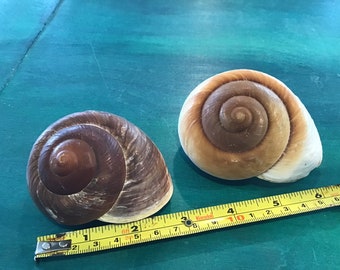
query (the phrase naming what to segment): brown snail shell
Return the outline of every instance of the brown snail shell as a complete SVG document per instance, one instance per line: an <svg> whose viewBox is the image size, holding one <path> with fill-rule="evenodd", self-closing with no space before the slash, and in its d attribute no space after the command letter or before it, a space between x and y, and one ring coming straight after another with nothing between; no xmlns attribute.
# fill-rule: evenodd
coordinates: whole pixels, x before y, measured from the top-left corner
<svg viewBox="0 0 340 270"><path fill-rule="evenodd" d="M265 180L276 182L288 182L295 181L308 175L310 171L319 166L322 160L322 147L319 135L313 120L305 107L300 100L287 86L277 79L267 74L252 70L234 70L218 74L204 81L193 90L184 102L179 118L178 130L180 141L184 151L192 161L196 165L204 171L216 177L232 180L243 179L257 176Z"/></svg>
<svg viewBox="0 0 340 270"><path fill-rule="evenodd" d="M86 111L66 116L51 125L42 133L33 146L30 155L27 168L27 180L30 193L34 201L42 212L60 224L71 225L83 224L98 219L102 221L113 223L123 223L138 220L154 214L164 206L171 198L173 191L172 181L161 153L151 140L137 127L125 119L109 113L94 111Z"/></svg>

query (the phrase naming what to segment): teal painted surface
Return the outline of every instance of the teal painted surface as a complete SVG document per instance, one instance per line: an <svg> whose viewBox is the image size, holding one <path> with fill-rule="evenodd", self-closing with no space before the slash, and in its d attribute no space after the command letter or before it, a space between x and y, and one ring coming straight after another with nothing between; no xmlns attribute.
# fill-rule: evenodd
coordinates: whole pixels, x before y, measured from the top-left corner
<svg viewBox="0 0 340 270"><path fill-rule="evenodd" d="M57 1L30 1L24 0L19 3L14 3L11 1L1 1L0 6L0 51L1 55L0 76L0 92L4 89L15 73L18 67L25 57L28 51L34 43L38 35L44 28L45 23L49 21L49 17L53 14L53 11L56 6Z"/></svg>
<svg viewBox="0 0 340 270"><path fill-rule="evenodd" d="M0 3L0 88L0 137L0 194L2 201L0 230L2 234L0 262L0 269L92 269L96 266L102 269L227 269L337 269L340 262L340 220L339 209L331 209L316 213L158 242L89 255L48 260L35 264L33 258L36 236L69 230L53 223L41 214L30 199L26 186L25 172L28 155L34 141L49 124L69 113L90 109L102 110L121 115L137 125L148 134L161 150L173 179L175 191L171 201L160 213L167 213L339 183L340 114L338 109L340 104L340 4L336 1L233 1L99 1L68 0L62 2L50 23L51 14L58 3L54 1L21 1L20 8L10 1ZM177 118L185 98L196 85L211 75L235 68L251 68L266 72L285 82L303 101L316 122L324 147L324 162L306 178L294 184L275 185L254 179L237 182L226 182L207 176L192 165L182 152L177 135Z"/></svg>

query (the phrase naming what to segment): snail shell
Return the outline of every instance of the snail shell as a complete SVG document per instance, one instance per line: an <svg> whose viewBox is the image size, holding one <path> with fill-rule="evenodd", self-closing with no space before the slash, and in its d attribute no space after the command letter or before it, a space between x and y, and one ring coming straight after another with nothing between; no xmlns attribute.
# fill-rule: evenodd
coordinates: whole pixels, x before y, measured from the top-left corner
<svg viewBox="0 0 340 270"><path fill-rule="evenodd" d="M192 162L204 171L216 177L232 180L243 179L257 176L262 179L274 182L288 182L295 181L308 175L310 171L319 166L322 160L322 146L317 129L309 113L298 97L283 83L270 75L261 72L250 70L234 70L218 74L204 81L193 90L184 102L179 118L178 130L181 146Z"/></svg>
<svg viewBox="0 0 340 270"><path fill-rule="evenodd" d="M161 153L151 140L137 127L123 118L109 113L93 111L87 111L69 115L55 122L42 133L33 146L30 155L27 168L27 180L30 193L34 201L42 212L60 224L71 225L83 224L98 219L105 222L116 223L123 223L138 220L154 214L164 206L171 198L173 191L172 181Z"/></svg>

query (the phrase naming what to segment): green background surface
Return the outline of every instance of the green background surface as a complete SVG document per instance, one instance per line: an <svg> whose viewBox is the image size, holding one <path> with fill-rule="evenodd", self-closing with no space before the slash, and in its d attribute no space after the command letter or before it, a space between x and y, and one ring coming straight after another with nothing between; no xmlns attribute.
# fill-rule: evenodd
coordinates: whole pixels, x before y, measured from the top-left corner
<svg viewBox="0 0 340 270"><path fill-rule="evenodd" d="M37 236L69 230L50 221L38 211L28 194L25 175L28 156L34 141L49 124L70 113L91 109L105 111L123 116L146 132L161 150L173 179L175 190L171 202L159 213L168 213L340 183L339 179L340 115L340 1L238 1L234 0L112 1L93 1L69 0L65 1L21 0L22 1L0 1L0 180L1 214L0 269L242 269L340 269L340 216L338 208L276 220L242 226L197 235L134 246L88 255L50 259L35 263L33 259ZM236 68L250 68L269 73L286 83L302 100L310 112L319 130L324 149L324 159L321 166L304 179L292 184L272 184L256 179L234 182L222 181L206 175L192 165L182 151L177 134L177 120L182 105L189 92L203 80L217 73Z"/></svg>

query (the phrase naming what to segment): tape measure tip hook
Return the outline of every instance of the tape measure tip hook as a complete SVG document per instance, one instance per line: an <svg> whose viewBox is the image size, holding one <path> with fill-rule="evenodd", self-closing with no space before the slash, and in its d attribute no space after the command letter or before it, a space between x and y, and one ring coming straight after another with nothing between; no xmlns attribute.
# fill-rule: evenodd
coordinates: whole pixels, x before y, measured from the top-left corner
<svg viewBox="0 0 340 270"><path fill-rule="evenodd" d="M71 247L72 240L62 240L58 241L38 241L37 244L35 254L34 260L35 259L36 261L37 255L44 254L52 252L61 251L65 251L70 249Z"/></svg>

